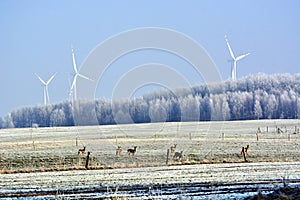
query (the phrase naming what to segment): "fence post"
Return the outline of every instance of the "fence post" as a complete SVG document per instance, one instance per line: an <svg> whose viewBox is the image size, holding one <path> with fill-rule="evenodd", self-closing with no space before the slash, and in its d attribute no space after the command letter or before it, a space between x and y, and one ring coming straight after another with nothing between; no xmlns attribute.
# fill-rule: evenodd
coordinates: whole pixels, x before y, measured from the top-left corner
<svg viewBox="0 0 300 200"><path fill-rule="evenodd" d="M86 160L85 168L88 169L89 162L90 158L90 152L88 152Z"/></svg>
<svg viewBox="0 0 300 200"><path fill-rule="evenodd" d="M166 161L166 165L168 165L169 159L169 149L167 149L167 156Z"/></svg>

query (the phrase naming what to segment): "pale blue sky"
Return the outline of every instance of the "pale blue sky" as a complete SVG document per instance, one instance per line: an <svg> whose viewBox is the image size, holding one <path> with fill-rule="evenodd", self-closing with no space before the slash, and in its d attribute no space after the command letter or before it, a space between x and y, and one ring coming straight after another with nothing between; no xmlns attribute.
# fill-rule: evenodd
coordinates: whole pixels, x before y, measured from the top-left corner
<svg viewBox="0 0 300 200"><path fill-rule="evenodd" d="M192 38L205 48L217 66L223 79L228 79L230 75L230 56L223 36L227 35L235 54L240 54L250 52L251 55L238 63L238 77L264 72L268 74L279 73L299 73L300 65L300 22L300 1L276 1L272 0L262 1L135 1L72 1L64 0L34 1L0 0L0 65L1 69L0 78L0 116L4 116L14 108L39 104L43 104L43 88L33 73L37 73L46 80L55 72L59 72L49 87L50 100L54 103L63 101L67 99L69 90L68 75L73 73L71 54L71 45L73 45L76 55L77 64L79 67L95 46L111 36L130 29L142 27L159 27L172 29L185 34ZM199 83L188 71L186 77L193 79L195 84ZM97 97L109 97L109 92L102 94L97 94ZM151 62L151 56L147 56L143 62ZM118 74L117 67L111 72ZM136 59L137 55L131 59Z"/></svg>

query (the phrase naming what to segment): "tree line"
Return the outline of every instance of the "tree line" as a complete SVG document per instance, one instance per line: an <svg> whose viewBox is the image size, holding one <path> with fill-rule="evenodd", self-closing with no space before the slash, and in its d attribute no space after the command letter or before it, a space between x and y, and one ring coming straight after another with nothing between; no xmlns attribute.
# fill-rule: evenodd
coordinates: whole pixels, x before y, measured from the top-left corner
<svg viewBox="0 0 300 200"><path fill-rule="evenodd" d="M99 125L160 122L197 121L244 120L265 119L300 119L300 74L293 75L287 74L268 75L264 74L256 74L258 75L245 77L237 81L233 81L229 80L224 82L207 85L200 85L189 88L180 88L173 91L164 90L155 92L139 97L131 99L107 100L108 99L86 100L81 100L74 102L67 101L57 104L18 108L9 113L4 119L0 118L1 127L9 128L14 127L18 128L36 125L41 127L58 126L91 125Z"/></svg>

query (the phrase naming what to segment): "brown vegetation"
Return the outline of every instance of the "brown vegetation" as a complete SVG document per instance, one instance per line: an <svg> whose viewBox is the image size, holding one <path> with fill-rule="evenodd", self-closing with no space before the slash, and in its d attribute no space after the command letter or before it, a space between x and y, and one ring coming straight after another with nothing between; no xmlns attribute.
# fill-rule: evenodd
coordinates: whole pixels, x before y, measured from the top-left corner
<svg viewBox="0 0 300 200"><path fill-rule="evenodd" d="M80 169L84 168L86 160L86 147L80 149L75 145L77 140L82 144L86 144L91 153L89 168L115 168L155 166L184 164L221 163L238 163L243 162L243 157L240 153L240 147L244 145L244 152L249 162L283 162L300 161L299 153L300 143L300 134L292 134L295 130L295 124L299 125L299 121L281 121L277 122L261 121L230 122L223 124L222 131L226 135L226 139L221 139L218 131L207 133L211 123L204 123L192 122L182 123L182 127L178 128L178 124L166 123L159 133L155 133L155 140L151 135L162 125L158 123L149 125L140 124L135 126L127 125L92 127L45 128L38 128L32 132L30 129L4 129L0 130L1 137L0 162L0 170L4 173L11 171L31 171ZM176 149L171 158L177 159L171 159L167 163L166 147L171 152L171 147L179 147L184 150L185 156L175 156ZM141 150L140 153L136 154L137 148L129 148L126 153L135 157L120 156L122 147L121 146L132 146L137 143ZM255 134L258 124L261 130L259 142L255 139ZM281 133L277 133L275 126L280 127L286 127L287 132ZM126 131L126 135L116 132L122 128ZM105 133L104 137L98 135L99 129ZM120 145L117 149L115 147L116 135L118 138L117 144ZM189 139L188 134L193 132L193 140ZM212 122L213 127L219 126L218 122ZM78 138L78 132L82 133ZM175 135L171 135L175 132L179 132ZM251 145L251 153L248 151ZM115 152L117 156L112 156ZM290 132L290 138L287 137ZM245 143L248 144L245 148Z"/></svg>

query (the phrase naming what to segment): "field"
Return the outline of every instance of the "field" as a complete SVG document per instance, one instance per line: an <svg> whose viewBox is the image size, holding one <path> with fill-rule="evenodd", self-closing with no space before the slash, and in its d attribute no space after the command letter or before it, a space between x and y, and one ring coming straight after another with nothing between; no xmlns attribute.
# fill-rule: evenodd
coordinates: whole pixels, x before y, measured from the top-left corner
<svg viewBox="0 0 300 200"><path fill-rule="evenodd" d="M229 187L238 192L242 185L247 185L248 190L241 193L256 192L258 187L271 189L275 184L281 184L283 177L289 178L290 183L299 184L300 166L299 168L300 158L299 154L300 136L298 129L300 125L300 120L260 120L258 121L203 122L160 123L146 124L75 127L33 128L25 129L0 129L0 170L2 194L10 195L31 194L36 190L36 195L81 194L93 193L110 195L124 192L130 196L128 188L133 186L144 195L149 193L149 187L155 187L155 195L160 192L160 197L175 198L179 196L162 196L175 194L182 195L182 190L186 194L201 194L192 192L197 188L205 188L211 191L222 191L224 195ZM177 144L176 152L184 151L182 158L173 159L174 153L169 152L169 157L166 152L173 144ZM246 155L247 163L241 153L241 148L249 145L248 155ZM137 151L135 155L127 155L127 149L137 146ZM85 155L78 155L78 150L86 146ZM123 150L121 155L116 155L116 149L120 145ZM86 170L87 152L90 152L88 168L93 170ZM30 180L34 180L32 187L25 185ZM108 187L112 187L113 192L109 192ZM190 188L190 193L183 189ZM215 189L211 189L212 184Z"/></svg>

